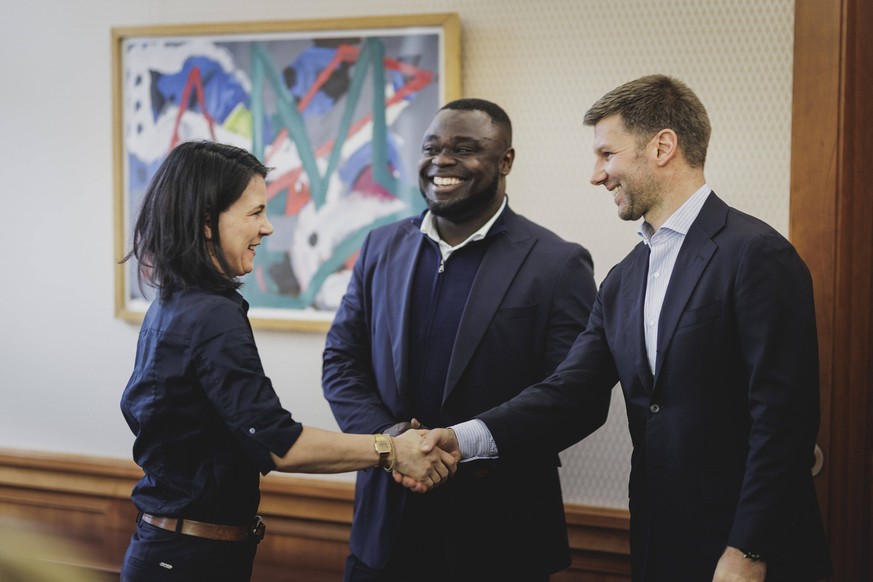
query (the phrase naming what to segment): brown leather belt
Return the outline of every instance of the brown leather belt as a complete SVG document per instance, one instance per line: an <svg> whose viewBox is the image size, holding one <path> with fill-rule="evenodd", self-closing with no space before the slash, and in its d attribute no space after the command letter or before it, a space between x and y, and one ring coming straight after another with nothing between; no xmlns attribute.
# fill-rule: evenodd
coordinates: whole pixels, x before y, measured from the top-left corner
<svg viewBox="0 0 873 582"><path fill-rule="evenodd" d="M206 523L192 520L158 516L142 513L141 517L142 521L164 530L176 532L187 535L203 538L222 541L245 541L252 540L259 542L263 539L265 532L265 525L260 517L256 516L254 524L250 526L238 526Z"/></svg>

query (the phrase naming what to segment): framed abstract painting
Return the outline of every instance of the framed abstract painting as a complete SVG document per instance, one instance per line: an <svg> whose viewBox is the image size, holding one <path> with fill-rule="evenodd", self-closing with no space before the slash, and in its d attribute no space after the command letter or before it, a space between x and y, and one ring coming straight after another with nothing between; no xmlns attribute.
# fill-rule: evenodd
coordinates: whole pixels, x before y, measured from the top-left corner
<svg viewBox="0 0 873 582"><path fill-rule="evenodd" d="M419 193L416 167L421 139L437 108L460 95L460 26L457 14L423 14L409 16L120 28L112 29L116 255L119 260L130 250L130 234L148 182L171 149L180 142L205 139L244 147L272 169L267 178L268 215L275 230L257 254L254 271L243 278L242 292L250 304L250 318L254 327L300 330L326 330L346 289L360 245L370 229L421 212L425 206ZM116 265L116 316L140 322L155 290L138 285L136 260Z"/></svg>

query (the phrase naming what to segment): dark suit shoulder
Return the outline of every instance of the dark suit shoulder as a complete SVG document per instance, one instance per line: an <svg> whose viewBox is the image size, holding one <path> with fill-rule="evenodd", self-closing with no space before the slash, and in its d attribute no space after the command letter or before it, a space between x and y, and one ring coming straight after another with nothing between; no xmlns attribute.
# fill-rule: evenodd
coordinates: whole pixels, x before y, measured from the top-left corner
<svg viewBox="0 0 873 582"><path fill-rule="evenodd" d="M752 237L764 234L783 236L770 225L756 217L728 205L713 192L709 197L692 225L692 229L702 229L705 234L711 237L718 235L725 235L735 237Z"/></svg>
<svg viewBox="0 0 873 582"><path fill-rule="evenodd" d="M588 253L587 249L579 243L572 241L568 241L553 231L533 221L522 215L516 213L507 207L504 218L508 230L511 235L516 238L523 236L528 236L558 247L563 247L569 250L574 249L581 249Z"/></svg>
<svg viewBox="0 0 873 582"><path fill-rule="evenodd" d="M782 236L777 230L763 220L732 207L729 206L727 216L727 226L730 228L735 228L740 232L753 236L764 234L770 234Z"/></svg>

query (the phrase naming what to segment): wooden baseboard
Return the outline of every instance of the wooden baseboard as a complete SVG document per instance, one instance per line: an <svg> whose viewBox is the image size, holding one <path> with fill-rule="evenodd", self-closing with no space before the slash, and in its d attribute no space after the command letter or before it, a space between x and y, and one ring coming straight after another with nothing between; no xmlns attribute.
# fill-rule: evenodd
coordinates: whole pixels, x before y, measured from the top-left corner
<svg viewBox="0 0 873 582"><path fill-rule="evenodd" d="M91 571L96 581L117 575L134 523L136 511L129 498L130 490L143 473L132 461L94 457L0 448L0 527L14 523L38 527L44 535L54 537L70 549L69 567ZM353 486L348 483L271 474L262 479L260 512L269 524L269 534L258 549L253 582L268 581L327 582L341 579L352 518ZM568 504L566 510L572 555L572 567L553 576L553 582L629 582L628 516L627 511Z"/></svg>

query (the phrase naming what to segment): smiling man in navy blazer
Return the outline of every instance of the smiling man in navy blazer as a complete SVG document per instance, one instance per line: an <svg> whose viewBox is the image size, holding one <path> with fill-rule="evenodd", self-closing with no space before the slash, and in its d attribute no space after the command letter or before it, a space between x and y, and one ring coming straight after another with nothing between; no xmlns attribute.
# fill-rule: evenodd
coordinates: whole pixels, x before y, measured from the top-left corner
<svg viewBox="0 0 873 582"><path fill-rule="evenodd" d="M587 417L587 403L620 382L625 399L633 447L629 494L632 576L634 582L810 582L830 574L830 563L811 473L819 419L819 378L815 314L810 273L790 242L765 223L726 205L707 185L703 170L711 127L704 106L685 84L663 75L650 75L619 86L596 102L585 115L585 123L594 127L595 168L591 181L611 192L622 220L643 220L640 231L643 240L603 281L586 328L552 376L476 419L426 436L425 449L434 443L467 457L475 455L506 455L529 455L565 445L562 427Z"/></svg>
<svg viewBox="0 0 873 582"><path fill-rule="evenodd" d="M565 240L510 210L505 182L515 160L510 119L499 105L480 99L464 99L448 103L438 112L423 138L419 168L420 189L429 209L422 215L372 231L364 244L347 291L328 334L324 353L323 389L339 425L345 432L394 432L414 418L427 426L442 426L463 421L509 399L551 373L584 327L596 293L591 256L582 246ZM570 557L558 469L558 449L528 457L502 456L498 463L468 463L434 495L416 495L398 486L382 469L357 473L354 513L345 581L471 581L500 580L547 581L551 573L569 566ZM564 425L562 439L570 445L605 422L609 394L597 403L590 422Z"/></svg>

